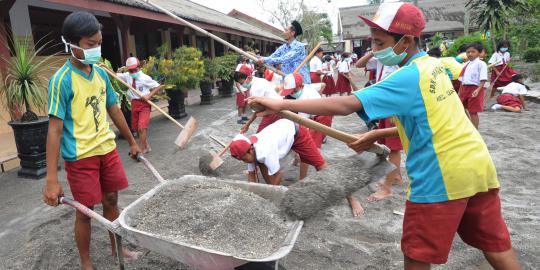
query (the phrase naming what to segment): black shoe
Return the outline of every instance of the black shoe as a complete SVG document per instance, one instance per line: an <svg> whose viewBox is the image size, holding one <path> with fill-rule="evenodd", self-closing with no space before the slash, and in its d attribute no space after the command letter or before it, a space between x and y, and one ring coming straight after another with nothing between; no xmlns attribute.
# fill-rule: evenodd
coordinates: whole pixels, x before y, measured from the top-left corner
<svg viewBox="0 0 540 270"><path fill-rule="evenodd" d="M237 120L237 124L245 124L245 123L242 119L238 119L240 120Z"/></svg>

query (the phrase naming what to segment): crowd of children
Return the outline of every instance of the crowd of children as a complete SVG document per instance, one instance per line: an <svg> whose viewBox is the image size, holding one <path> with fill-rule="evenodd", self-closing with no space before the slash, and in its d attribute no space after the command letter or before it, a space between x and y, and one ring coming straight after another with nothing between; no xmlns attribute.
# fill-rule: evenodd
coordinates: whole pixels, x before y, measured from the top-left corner
<svg viewBox="0 0 540 270"><path fill-rule="evenodd" d="M299 180L306 178L310 164L318 171L328 167L323 155L324 134L280 117L277 113L283 110L290 110L331 128L333 116L356 113L367 123L378 123L377 127L361 135L349 147L356 152L365 151L377 141L391 149L389 160L397 167L378 183L378 190L368 197L368 201L380 200L392 195L392 186L403 182L400 169L402 149L407 154L406 165L409 184L405 206L401 246L404 256L404 269L429 269L431 264L442 264L446 262L456 233L467 244L481 250L488 261L496 269L520 269L511 245L510 236L501 212L497 174L489 152L478 130L479 118L478 113L484 111L485 86L505 88L491 109L519 112L525 109L526 75L517 74L510 66L509 42L502 41L489 61L494 71L488 79L488 66L483 59L486 51L482 43L472 42L460 47L461 54L456 57L444 57L440 47L424 52L419 40L426 23L422 11L411 3L392 2L381 4L374 19L359 16L370 28L373 47L360 58L345 52L337 59L319 48L307 67L302 67L298 73L292 73L306 56L305 48L296 38L302 34L302 27L295 20L285 29L284 36L287 42L268 57L259 57L258 65L270 64L288 75L283 77L267 68L262 78L255 76L255 66L242 56L234 73L234 85L238 115L237 123L244 125L230 144L230 156L247 163L249 182L257 181L259 172L267 184L279 185L282 181L281 161L291 150L297 153L300 161ZM140 147L136 142L116 102L117 97L104 70L95 65L100 58L101 26L94 16L86 12L74 12L65 19L62 29L63 40L71 58L54 74L49 83L49 131L47 141L47 178L43 194L46 203L55 207L63 193L56 171L59 155L65 160L68 182L75 199L90 208L102 202L105 219L113 220L118 217L118 192L129 185L116 148L115 135L108 127L107 113L129 144L131 158L151 150L147 139L150 107L146 101L162 89L161 85L140 70L139 60L133 57L126 60L126 72L117 74L120 78L141 92L142 96L128 91L132 107L132 126L140 135ZM77 211L75 222L75 237L83 269L93 269L90 258L90 219ZM370 73L368 86L360 91L352 88L352 67L365 68ZM350 195L348 199L354 216L360 216L364 210L357 199ZM262 118L256 132L248 137L249 128L258 116ZM247 117L248 103L265 109ZM125 248L125 256L136 258L137 254ZM337 67L337 82L333 79Z"/></svg>

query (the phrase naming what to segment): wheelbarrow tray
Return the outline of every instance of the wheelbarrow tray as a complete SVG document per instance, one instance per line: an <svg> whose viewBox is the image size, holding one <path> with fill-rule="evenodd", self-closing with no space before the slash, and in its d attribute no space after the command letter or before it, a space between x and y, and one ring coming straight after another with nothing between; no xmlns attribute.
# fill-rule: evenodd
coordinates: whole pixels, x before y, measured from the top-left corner
<svg viewBox="0 0 540 270"><path fill-rule="evenodd" d="M265 258L257 259L239 257L218 251L178 241L174 242L163 238L161 236L134 228L130 225L135 214L140 211L147 201L164 188L170 185L185 184L190 182L195 183L203 181L224 183L256 194L278 206L287 188L282 186L277 186L229 180L225 180L194 175L186 175L176 180L172 180L161 183L149 191L125 208L121 213L117 221L121 225L122 234L126 240L132 243L176 260L200 270L229 270L249 262L262 262L275 261L280 259L287 255L292 249L300 232L303 225L303 221L287 221L288 233L281 247L271 255Z"/></svg>

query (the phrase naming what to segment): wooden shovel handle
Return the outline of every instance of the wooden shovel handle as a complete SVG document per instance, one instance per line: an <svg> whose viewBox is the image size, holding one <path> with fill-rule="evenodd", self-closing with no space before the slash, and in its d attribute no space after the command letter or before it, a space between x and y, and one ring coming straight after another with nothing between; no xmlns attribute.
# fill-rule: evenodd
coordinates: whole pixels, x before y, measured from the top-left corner
<svg viewBox="0 0 540 270"><path fill-rule="evenodd" d="M315 130L324 134L331 137L346 143L351 143L359 139L353 135L324 125L310 119L305 118L293 112L284 110L278 114L287 119ZM384 145L375 144L367 151L381 155L387 156L391 151Z"/></svg>
<svg viewBox="0 0 540 270"><path fill-rule="evenodd" d="M132 90L135 93L141 98L144 96L141 92L134 88L130 85L120 78L118 76L115 72L111 71L108 67L100 63L96 64L105 70L110 76L114 78L125 86ZM146 101L153 107L168 118L170 120L182 129L184 129L184 126L177 121L177 120L173 118L166 112L157 105L151 101L150 100Z"/></svg>

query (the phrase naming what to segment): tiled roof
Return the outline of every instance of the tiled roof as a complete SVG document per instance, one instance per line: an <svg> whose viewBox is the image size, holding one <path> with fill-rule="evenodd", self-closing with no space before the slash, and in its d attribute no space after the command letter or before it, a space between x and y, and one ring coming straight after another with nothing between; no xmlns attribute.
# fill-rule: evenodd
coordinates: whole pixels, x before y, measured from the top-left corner
<svg viewBox="0 0 540 270"><path fill-rule="evenodd" d="M464 30L464 24L465 4L469 1L465 0L419 0L418 5L423 12L426 19L426 27L424 30L425 33L429 33ZM379 5L365 5L352 7L340 8L340 11L343 28L343 35L345 39L363 38L370 35L369 27L357 16L365 16L369 18L373 17ZM470 24L472 30L474 25Z"/></svg>
<svg viewBox="0 0 540 270"><path fill-rule="evenodd" d="M226 28L228 28L263 37L271 39L277 42L284 41L281 37L255 26L251 25L213 9L209 8L187 0L153 0L153 2L172 12L178 16L187 20L211 24ZM144 9L156 12L161 12L140 0L105 0L107 1L115 3Z"/></svg>

